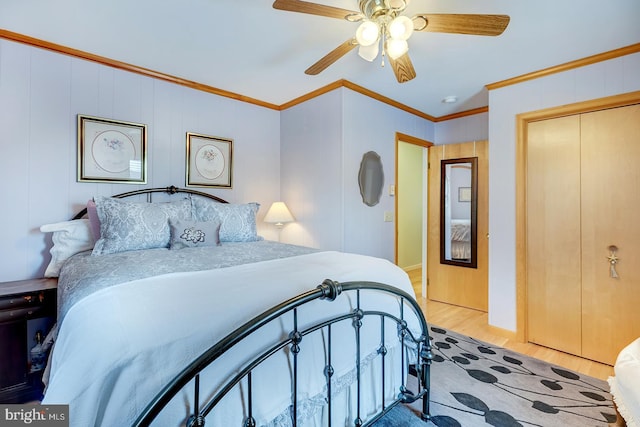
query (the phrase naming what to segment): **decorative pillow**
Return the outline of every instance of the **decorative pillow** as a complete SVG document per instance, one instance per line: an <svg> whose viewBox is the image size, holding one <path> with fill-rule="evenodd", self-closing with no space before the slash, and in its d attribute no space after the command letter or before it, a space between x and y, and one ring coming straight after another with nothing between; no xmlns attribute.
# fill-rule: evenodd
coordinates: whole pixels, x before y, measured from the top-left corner
<svg viewBox="0 0 640 427"><path fill-rule="evenodd" d="M94 200L92 199L87 202L87 214L89 221L92 233L95 240L96 241L100 239L100 221L97 212L97 208Z"/></svg>
<svg viewBox="0 0 640 427"><path fill-rule="evenodd" d="M187 220L191 219L191 203L189 199L184 199L179 201L162 203L142 203L130 202L115 198L96 197L95 200L100 221L100 238L95 244L92 255L100 255L135 250L169 247L170 235L169 219L177 219Z"/></svg>
<svg viewBox="0 0 640 427"><path fill-rule="evenodd" d="M195 221L218 221L221 223L220 234L220 242L241 242L262 240L262 237L257 235L256 216L260 204L254 202L246 204L228 204L215 202L208 199L193 197L192 202L194 217Z"/></svg>
<svg viewBox="0 0 640 427"><path fill-rule="evenodd" d="M189 247L197 247L220 246L219 233L221 225L219 221L210 221L204 222L177 220L170 219L169 222L171 232L170 249L181 249Z"/></svg>
<svg viewBox="0 0 640 427"><path fill-rule="evenodd" d="M45 277L58 277L61 267L66 260L73 255L80 252L92 249L94 246L94 240L88 219L75 220L43 225L39 228L43 232L53 232L52 239L53 245L50 251L52 258L44 273Z"/></svg>

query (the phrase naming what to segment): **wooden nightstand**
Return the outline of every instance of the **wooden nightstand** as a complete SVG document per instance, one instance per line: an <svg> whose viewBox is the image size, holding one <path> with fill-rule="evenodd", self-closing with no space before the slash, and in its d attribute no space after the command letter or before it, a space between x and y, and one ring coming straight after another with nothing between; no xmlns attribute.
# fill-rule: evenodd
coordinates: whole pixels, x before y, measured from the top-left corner
<svg viewBox="0 0 640 427"><path fill-rule="evenodd" d="M44 355L37 352L37 345L46 335L55 323L56 317L56 303L57 279L33 279L10 282L0 282L0 403L21 403L41 399L43 390L42 377L44 365L49 354Z"/></svg>

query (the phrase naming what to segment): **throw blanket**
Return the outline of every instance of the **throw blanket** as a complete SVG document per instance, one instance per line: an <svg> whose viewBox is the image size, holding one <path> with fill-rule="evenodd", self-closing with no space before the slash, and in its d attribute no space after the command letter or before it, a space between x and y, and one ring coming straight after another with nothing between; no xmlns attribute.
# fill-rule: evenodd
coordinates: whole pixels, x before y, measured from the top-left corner
<svg viewBox="0 0 640 427"><path fill-rule="evenodd" d="M216 247L187 248L179 250L157 249L124 252L99 256L91 256L91 251L83 252L74 256L63 266L58 283L58 323L61 323L70 307L83 298L98 290L124 282L168 273L214 269L317 252L315 249L263 240L254 242L226 242Z"/></svg>

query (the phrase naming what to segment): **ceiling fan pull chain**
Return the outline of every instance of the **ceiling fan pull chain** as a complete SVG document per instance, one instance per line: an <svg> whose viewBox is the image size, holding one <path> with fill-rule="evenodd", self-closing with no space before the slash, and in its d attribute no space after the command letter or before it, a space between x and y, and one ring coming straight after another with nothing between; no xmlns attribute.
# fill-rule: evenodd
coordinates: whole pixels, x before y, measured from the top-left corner
<svg viewBox="0 0 640 427"><path fill-rule="evenodd" d="M385 64L384 59L385 61L386 49L386 44L385 46L386 38L386 27L387 26L383 25L381 31L380 44L381 42L381 67L383 67L384 69Z"/></svg>

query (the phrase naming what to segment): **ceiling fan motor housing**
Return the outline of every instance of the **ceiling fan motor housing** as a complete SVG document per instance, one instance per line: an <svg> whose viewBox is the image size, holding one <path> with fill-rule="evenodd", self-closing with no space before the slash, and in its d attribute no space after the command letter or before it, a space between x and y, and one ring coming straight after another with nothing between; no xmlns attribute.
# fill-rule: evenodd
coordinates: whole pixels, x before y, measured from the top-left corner
<svg viewBox="0 0 640 427"><path fill-rule="evenodd" d="M387 16L394 17L405 9L408 3L408 0L360 0L359 5L360 10L368 19L373 20L381 16Z"/></svg>

